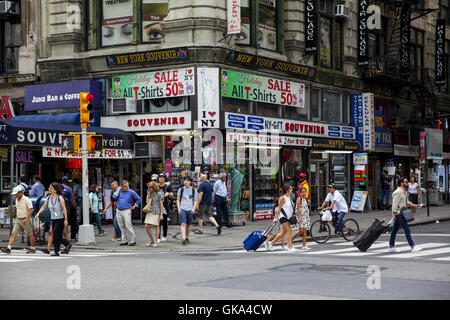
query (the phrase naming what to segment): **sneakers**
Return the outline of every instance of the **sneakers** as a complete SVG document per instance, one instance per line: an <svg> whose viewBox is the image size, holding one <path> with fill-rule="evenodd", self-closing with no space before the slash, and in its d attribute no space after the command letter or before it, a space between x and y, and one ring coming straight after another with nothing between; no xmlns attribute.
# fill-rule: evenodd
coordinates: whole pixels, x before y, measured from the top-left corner
<svg viewBox="0 0 450 320"><path fill-rule="evenodd" d="M203 230L202 232L200 229L197 230L193 233L198 234L203 234Z"/></svg>
<svg viewBox="0 0 450 320"><path fill-rule="evenodd" d="M186 243L189 244L191 243L189 239L187 237L186 239Z"/></svg>
<svg viewBox="0 0 450 320"><path fill-rule="evenodd" d="M120 241L121 239L117 237L113 237L111 241L115 242L116 241Z"/></svg>
<svg viewBox="0 0 450 320"><path fill-rule="evenodd" d="M158 245L161 241L159 238L157 241L157 243Z"/></svg>
<svg viewBox="0 0 450 320"><path fill-rule="evenodd" d="M72 249L72 244L70 244L60 253L65 254L69 254L71 247Z"/></svg>
<svg viewBox="0 0 450 320"><path fill-rule="evenodd" d="M151 247L153 243L151 242L150 242L145 246L147 247Z"/></svg>
<svg viewBox="0 0 450 320"><path fill-rule="evenodd" d="M219 226L217 228L217 235L220 235L221 233L222 228Z"/></svg>
<svg viewBox="0 0 450 320"><path fill-rule="evenodd" d="M103 231L99 233L99 236L103 236L107 234L105 233L107 232Z"/></svg>
<svg viewBox="0 0 450 320"><path fill-rule="evenodd" d="M265 249L268 251L269 249L269 241L265 241L264 244Z"/></svg>
<svg viewBox="0 0 450 320"><path fill-rule="evenodd" d="M52 257L56 257L60 256L60 254L55 252L56 253L51 254Z"/></svg>
<svg viewBox="0 0 450 320"><path fill-rule="evenodd" d="M400 250L394 247L389 247L388 249L388 253L399 253L400 251Z"/></svg>
<svg viewBox="0 0 450 320"><path fill-rule="evenodd" d="M167 238L166 237L162 237L161 240L161 242L163 242L167 241Z"/></svg>
<svg viewBox="0 0 450 320"><path fill-rule="evenodd" d="M136 242L133 242L128 245L130 246L136 246Z"/></svg>
<svg viewBox="0 0 450 320"><path fill-rule="evenodd" d="M50 254L50 250L47 248L43 249L41 249L42 252L46 254Z"/></svg>
<svg viewBox="0 0 450 320"><path fill-rule="evenodd" d="M311 248L305 245L305 246L302 247L302 250L308 251L312 249Z"/></svg>
<svg viewBox="0 0 450 320"><path fill-rule="evenodd" d="M282 250L287 251L290 249L286 246L283 247L281 247Z"/></svg>
<svg viewBox="0 0 450 320"><path fill-rule="evenodd" d="M35 254L36 252L36 250L35 249L31 249L31 248L27 250L26 253L27 254Z"/></svg>
<svg viewBox="0 0 450 320"><path fill-rule="evenodd" d="M5 253L7 254L11 254L11 250L8 248L1 248L0 250Z"/></svg>
<svg viewBox="0 0 450 320"><path fill-rule="evenodd" d="M412 254L413 253L414 253L418 252L422 250L422 248L415 246L411 249Z"/></svg>
<svg viewBox="0 0 450 320"><path fill-rule="evenodd" d="M273 250L273 246L269 241L268 243L268 249L269 251L273 251L274 249Z"/></svg>
<svg viewBox="0 0 450 320"><path fill-rule="evenodd" d="M126 243L121 243L120 246L127 246L128 244L128 242L124 242Z"/></svg>
<svg viewBox="0 0 450 320"><path fill-rule="evenodd" d="M290 253L293 253L299 251L293 247L294 248L289 248L286 250Z"/></svg>
<svg viewBox="0 0 450 320"><path fill-rule="evenodd" d="M187 243L185 239L182 241L182 245L186 245L186 243Z"/></svg>

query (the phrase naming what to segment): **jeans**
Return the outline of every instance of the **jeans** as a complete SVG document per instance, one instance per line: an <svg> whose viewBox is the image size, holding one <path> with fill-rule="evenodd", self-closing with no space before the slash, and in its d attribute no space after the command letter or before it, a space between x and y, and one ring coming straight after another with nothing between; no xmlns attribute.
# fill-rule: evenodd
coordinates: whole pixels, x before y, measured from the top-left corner
<svg viewBox="0 0 450 320"><path fill-rule="evenodd" d="M228 205L226 197L222 197L217 195L215 197L215 201L217 214L216 219L219 226L222 227L222 215L225 219L226 225L228 228L230 225L228 209Z"/></svg>
<svg viewBox="0 0 450 320"><path fill-rule="evenodd" d="M96 223L99 233L102 233L103 232L101 220L100 215L98 212L96 212L92 213L92 214L96 221Z"/></svg>
<svg viewBox="0 0 450 320"><path fill-rule="evenodd" d="M128 243L126 242L135 243L136 241L136 236L132 225L131 210L129 209L123 210L119 210L118 208L117 213L117 221L122 234L121 241L123 243Z"/></svg>
<svg viewBox="0 0 450 320"><path fill-rule="evenodd" d="M383 199L385 199L385 208L388 208L389 206L389 201L390 189L383 189L381 190L381 194L380 203L382 207L383 205Z"/></svg>
<svg viewBox="0 0 450 320"><path fill-rule="evenodd" d="M64 218L62 219L58 219L52 220L53 240L54 249L55 253L59 253L61 244L63 244L67 247L69 245L69 241L68 241L63 237L64 225Z"/></svg>
<svg viewBox="0 0 450 320"><path fill-rule="evenodd" d="M164 219L160 220L160 227L162 227L162 232L160 232L160 234L161 236L166 238L167 237L168 227L168 214L163 214L163 218ZM167 212L167 209L166 210Z"/></svg>
<svg viewBox="0 0 450 320"><path fill-rule="evenodd" d="M117 218L117 214L116 209L112 209L113 216L113 220L115 233L118 238L121 238L121 231L118 224Z"/></svg>
<svg viewBox="0 0 450 320"><path fill-rule="evenodd" d="M80 225L81 223L82 215L83 213L81 209L81 206L77 206L77 207L79 214L77 217L77 220Z"/></svg>
<svg viewBox="0 0 450 320"><path fill-rule="evenodd" d="M411 236L410 229L408 224L404 218L403 215L397 215L395 220L394 223L393 228L391 232L389 246L390 244L390 248L395 246L395 241L396 235L400 227L403 228L405 235L410 246L413 247L414 243Z"/></svg>
<svg viewBox="0 0 450 320"><path fill-rule="evenodd" d="M78 218L76 215L76 211L73 207L69 209L68 220L68 225L70 226L71 234L71 240L77 239L76 238L76 236L79 230L79 225Z"/></svg>
<svg viewBox="0 0 450 320"><path fill-rule="evenodd" d="M347 212L342 212L343 211L339 212L332 212L332 216L334 217L338 217L338 222L337 226L336 231L338 231L342 232L343 224L343 219Z"/></svg>

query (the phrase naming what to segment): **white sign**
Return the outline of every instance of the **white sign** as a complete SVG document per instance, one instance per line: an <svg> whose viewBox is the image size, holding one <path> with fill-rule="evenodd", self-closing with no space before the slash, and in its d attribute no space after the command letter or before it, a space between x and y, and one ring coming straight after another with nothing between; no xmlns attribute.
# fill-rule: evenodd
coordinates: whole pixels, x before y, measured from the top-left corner
<svg viewBox="0 0 450 320"><path fill-rule="evenodd" d="M227 33L228 35L235 34L240 34L241 32L241 21L240 4L240 0L227 0Z"/></svg>
<svg viewBox="0 0 450 320"><path fill-rule="evenodd" d="M295 137L279 136L275 135L271 136L263 135L250 134L231 132L226 132L226 143L232 143L237 142L240 144L260 144L283 145L308 147L312 147L312 138Z"/></svg>
<svg viewBox="0 0 450 320"><path fill-rule="evenodd" d="M354 166L355 165L364 165L368 164L368 154L366 153L357 153L353 155Z"/></svg>
<svg viewBox="0 0 450 320"><path fill-rule="evenodd" d="M278 132L282 134L328 138L355 139L356 135L355 127L350 126L332 125L322 123L318 123L285 119L261 117L249 115L229 113L225 113L225 128L230 129L237 129L262 132Z"/></svg>
<svg viewBox="0 0 450 320"><path fill-rule="evenodd" d="M394 155L396 156L415 157L419 157L419 146L401 145L394 144Z"/></svg>
<svg viewBox="0 0 450 320"><path fill-rule="evenodd" d="M435 160L442 160L443 158L443 131L441 130L436 129L426 128L426 143L427 157L430 161L431 159Z"/></svg>
<svg viewBox="0 0 450 320"><path fill-rule="evenodd" d="M199 128L220 128L220 108L219 75L219 68L197 68L198 106L198 114Z"/></svg>
<svg viewBox="0 0 450 320"><path fill-rule="evenodd" d="M101 126L104 127L115 128L131 132L154 131L161 131L183 129L191 129L191 111L186 112L167 113L155 114L149 114L129 115L105 117L101 117Z"/></svg>
<svg viewBox="0 0 450 320"><path fill-rule="evenodd" d="M103 152L97 152L90 154L88 154L88 158L95 159L133 159L134 157L132 150L122 149L103 149ZM83 156L80 154L70 154L69 152L63 151L59 148L55 147L42 147L42 153L43 157L54 158L80 158Z"/></svg>

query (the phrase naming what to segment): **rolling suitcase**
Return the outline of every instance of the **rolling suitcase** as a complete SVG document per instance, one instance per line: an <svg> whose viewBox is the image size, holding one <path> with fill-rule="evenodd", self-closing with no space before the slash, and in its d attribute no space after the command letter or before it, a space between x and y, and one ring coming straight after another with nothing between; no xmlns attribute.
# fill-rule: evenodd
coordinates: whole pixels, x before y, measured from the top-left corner
<svg viewBox="0 0 450 320"><path fill-rule="evenodd" d="M370 247L381 235L383 233L387 230L392 220L388 223L386 225L384 224L385 220L381 221L375 218L375 221L364 230L364 232L352 243L362 252L366 252Z"/></svg>
<svg viewBox="0 0 450 320"><path fill-rule="evenodd" d="M276 223L274 221L269 228L265 232L259 231L254 231L243 241L244 247L247 251L251 250L255 251L260 247L262 243L267 240L267 236L271 230L275 227Z"/></svg>

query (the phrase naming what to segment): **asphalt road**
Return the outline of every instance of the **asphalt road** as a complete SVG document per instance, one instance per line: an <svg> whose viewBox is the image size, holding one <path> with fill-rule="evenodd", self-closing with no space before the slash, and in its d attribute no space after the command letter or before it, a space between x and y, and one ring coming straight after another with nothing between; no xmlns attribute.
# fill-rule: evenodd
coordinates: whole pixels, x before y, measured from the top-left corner
<svg viewBox="0 0 450 320"><path fill-rule="evenodd" d="M398 254L387 254L388 234L383 235L367 253L361 253L349 243L342 239L333 239L324 245L311 244L312 250L308 252L288 253L279 248L273 252L267 252L263 249L253 253L242 250L224 251L166 253L162 252L127 254L110 253L91 250L75 250L68 257L52 258L42 253L28 257L24 252L15 251L10 255L0 254L0 300L15 299L150 299L217 300L238 299L246 300L295 299L431 299L450 299L450 222L412 227L414 242L425 249L417 254L411 254L402 231L397 236L397 246L403 251Z"/></svg>

